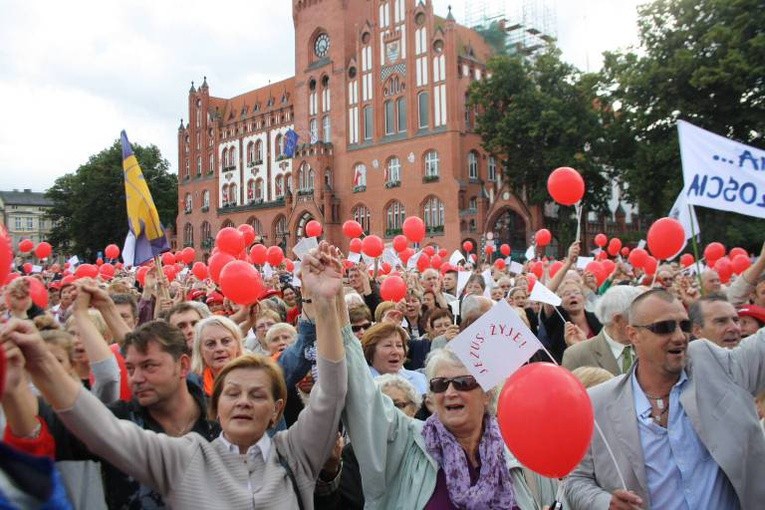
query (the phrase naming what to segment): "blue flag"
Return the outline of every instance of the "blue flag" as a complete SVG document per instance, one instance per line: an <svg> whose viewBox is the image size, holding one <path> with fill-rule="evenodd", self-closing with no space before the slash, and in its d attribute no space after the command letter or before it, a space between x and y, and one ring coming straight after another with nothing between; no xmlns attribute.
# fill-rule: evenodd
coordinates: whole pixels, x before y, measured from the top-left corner
<svg viewBox="0 0 765 510"><path fill-rule="evenodd" d="M125 131L121 131L121 138L123 161L123 170L125 186L127 212L129 227L128 238L132 238L131 242L126 241L123 251L123 259L126 264L136 266L144 263L163 252L169 250L169 244L163 228L149 189L137 159L133 153L132 148Z"/></svg>
<svg viewBox="0 0 765 510"><path fill-rule="evenodd" d="M294 157L297 147L297 143L299 136L294 130L290 129L285 135L284 155L290 157Z"/></svg>

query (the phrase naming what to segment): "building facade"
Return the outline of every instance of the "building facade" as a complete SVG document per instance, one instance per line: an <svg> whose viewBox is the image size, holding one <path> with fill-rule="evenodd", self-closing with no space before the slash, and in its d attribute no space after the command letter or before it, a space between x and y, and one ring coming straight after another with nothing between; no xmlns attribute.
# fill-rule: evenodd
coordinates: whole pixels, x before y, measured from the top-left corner
<svg viewBox="0 0 765 510"><path fill-rule="evenodd" d="M426 243L453 249L470 239L479 247L488 232L499 243L510 243L516 251L524 251L533 232L542 225L541 209L528 207L504 182L497 160L482 149L480 137L474 132L475 112L465 106L470 83L483 78L491 49L477 33L456 23L450 12L446 17L435 16L431 0L292 0L295 37L295 77L228 99L211 96L207 81L189 91L188 123L181 122L178 132L179 168L179 215L177 223L178 246L194 246L202 259L210 252L218 229L249 222L268 245L293 246L303 235L304 225L313 218L323 223L326 238L346 247L340 228L345 220L354 219L368 232L390 239L401 232L404 217L419 215L427 225ZM294 157L284 157L284 133L293 128L300 136Z"/></svg>
<svg viewBox="0 0 765 510"><path fill-rule="evenodd" d="M14 250L18 249L18 243L24 239L30 239L36 244L47 239L51 230L52 222L44 216L52 206L52 202L43 193L33 192L29 188L22 191L16 190L10 191L0 191L0 216L9 236Z"/></svg>

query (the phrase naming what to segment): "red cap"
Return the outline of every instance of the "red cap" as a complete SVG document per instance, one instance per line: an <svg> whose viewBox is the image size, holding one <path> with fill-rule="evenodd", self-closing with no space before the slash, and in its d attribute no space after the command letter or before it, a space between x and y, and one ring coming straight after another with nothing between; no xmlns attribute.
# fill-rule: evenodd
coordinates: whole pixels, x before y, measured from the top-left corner
<svg viewBox="0 0 765 510"><path fill-rule="evenodd" d="M746 305L738 309L738 314L740 317L745 316L751 317L757 320L761 325L765 325L765 308L755 305Z"/></svg>
<svg viewBox="0 0 765 510"><path fill-rule="evenodd" d="M219 303L223 303L224 299L224 296L220 293L215 291L211 293L210 293L207 298L206 300L206 304Z"/></svg>
<svg viewBox="0 0 765 510"><path fill-rule="evenodd" d="M193 290L188 294L187 299L188 300L196 300L201 297L205 297L205 292L201 290L197 289L198 290Z"/></svg>

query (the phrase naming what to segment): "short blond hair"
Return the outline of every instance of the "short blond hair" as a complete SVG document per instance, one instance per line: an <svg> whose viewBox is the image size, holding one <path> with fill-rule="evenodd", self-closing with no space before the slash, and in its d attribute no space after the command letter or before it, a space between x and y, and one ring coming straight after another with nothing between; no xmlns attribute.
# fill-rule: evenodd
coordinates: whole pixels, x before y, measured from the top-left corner
<svg viewBox="0 0 765 510"><path fill-rule="evenodd" d="M95 326L98 331L108 343L111 343L113 336L111 332L107 326L103 317L99 311L94 309L88 309L88 315L90 320ZM64 327L67 333L71 327L76 324L75 315L71 315L66 321Z"/></svg>
<svg viewBox="0 0 765 510"><path fill-rule="evenodd" d="M600 367L586 366L581 366L572 371L573 375L578 378L585 388L590 388L609 380L615 376L612 373Z"/></svg>
<svg viewBox="0 0 765 510"><path fill-rule="evenodd" d="M243 336L240 328L234 321L224 316L214 315L201 320L196 324L194 332L194 339L192 349L192 357L191 368L193 372L201 375L206 367L201 352L201 339L202 333L208 326L219 326L227 330L237 342L239 352L236 356L240 356L244 353L243 342Z"/></svg>

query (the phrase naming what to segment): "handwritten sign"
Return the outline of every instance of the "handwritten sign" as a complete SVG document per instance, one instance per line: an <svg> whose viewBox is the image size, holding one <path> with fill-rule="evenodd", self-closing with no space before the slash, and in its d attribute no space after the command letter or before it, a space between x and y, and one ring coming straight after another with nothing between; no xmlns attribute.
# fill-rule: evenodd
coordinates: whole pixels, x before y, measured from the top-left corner
<svg viewBox="0 0 765 510"><path fill-rule="evenodd" d="M486 392L504 381L507 377L519 368L543 346L539 341L505 300L500 300L495 306L451 341L448 346L460 359Z"/></svg>
<svg viewBox="0 0 765 510"><path fill-rule="evenodd" d="M765 219L765 151L726 138L704 130L684 121L678 121L678 127L684 182L684 192L688 203Z"/></svg>

